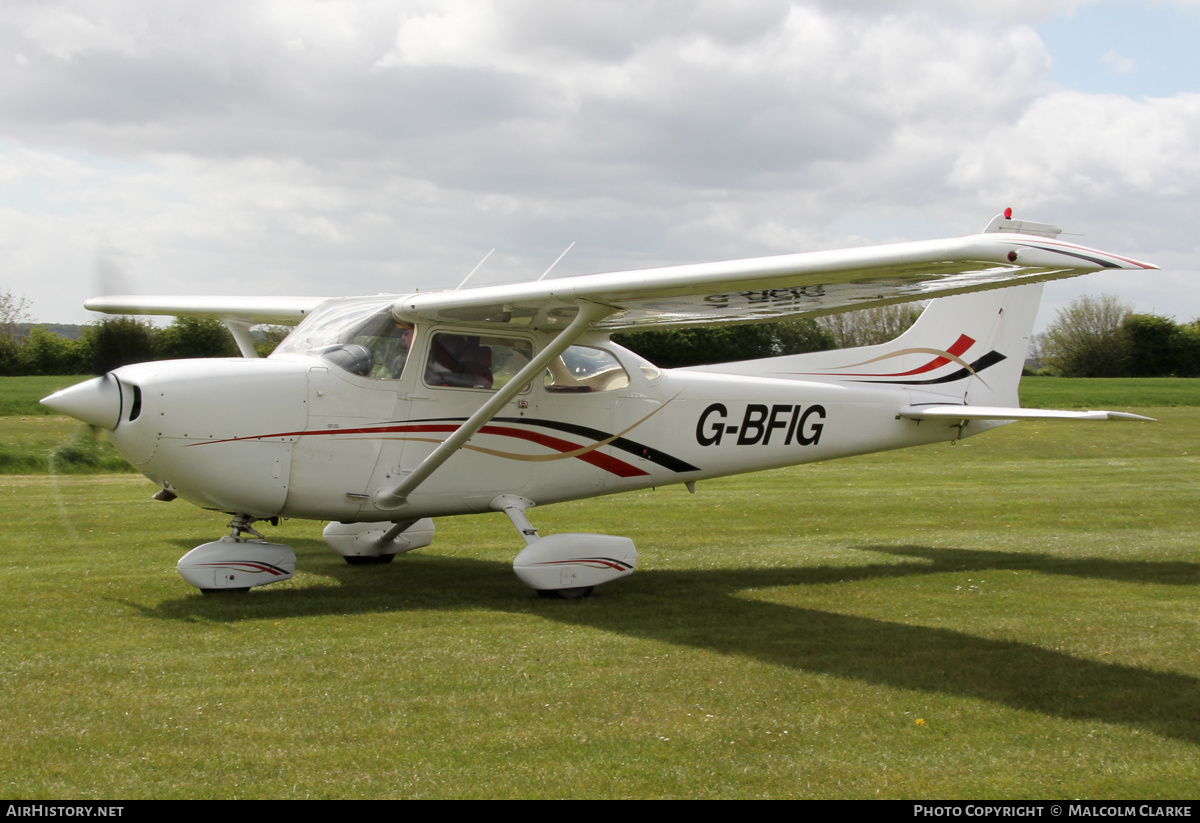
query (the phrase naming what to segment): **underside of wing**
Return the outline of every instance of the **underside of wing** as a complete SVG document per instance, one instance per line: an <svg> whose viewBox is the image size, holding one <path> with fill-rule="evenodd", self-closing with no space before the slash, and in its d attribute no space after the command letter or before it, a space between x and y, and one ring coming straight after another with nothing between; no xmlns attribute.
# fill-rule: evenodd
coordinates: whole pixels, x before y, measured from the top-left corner
<svg viewBox="0 0 1200 823"><path fill-rule="evenodd" d="M87 301L84 306L89 310L115 315L155 315L212 317L249 324L267 324L296 325L329 297L305 297L167 296L148 296L134 295L98 297Z"/></svg>
<svg viewBox="0 0 1200 823"><path fill-rule="evenodd" d="M441 321L483 325L518 324L547 329L567 324L581 301L599 303L617 310L596 325L605 330L761 321L800 316L814 316L1076 276L1103 269L1153 269L1151 265L1041 235L992 230L983 234L949 240L927 241L595 275L489 287L407 295L398 299L393 310L397 318L413 321Z"/></svg>

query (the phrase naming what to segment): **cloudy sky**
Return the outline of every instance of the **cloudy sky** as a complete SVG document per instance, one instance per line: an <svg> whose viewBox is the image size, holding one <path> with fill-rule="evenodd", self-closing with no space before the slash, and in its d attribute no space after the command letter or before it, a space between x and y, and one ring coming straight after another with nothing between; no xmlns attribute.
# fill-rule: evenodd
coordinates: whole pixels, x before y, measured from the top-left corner
<svg viewBox="0 0 1200 823"><path fill-rule="evenodd" d="M1020 217L1056 223L1081 243L1155 262L1163 272L1090 276L1050 287L1039 325L1078 293L1115 292L1142 309L1189 320L1200 315L1200 103L1200 0L658 0L430 0L171 2L167 0L5 0L0 9L0 287L28 297L40 322L88 322L80 302L103 291L184 294L352 294L453 287L495 246L473 284L536 279L571 242L577 244L554 271L563 275L966 234L977 231L1007 205Z"/></svg>

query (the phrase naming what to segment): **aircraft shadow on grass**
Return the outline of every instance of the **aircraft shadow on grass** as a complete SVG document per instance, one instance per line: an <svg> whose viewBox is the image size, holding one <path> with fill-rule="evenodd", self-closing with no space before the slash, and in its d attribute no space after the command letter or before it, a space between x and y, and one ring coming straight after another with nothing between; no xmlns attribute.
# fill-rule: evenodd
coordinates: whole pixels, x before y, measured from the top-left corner
<svg viewBox="0 0 1200 823"><path fill-rule="evenodd" d="M295 548L310 572L340 580L338 584L232 597L184 597L141 610L154 619L227 621L330 613L478 609L534 614L559 622L749 658L799 671L822 673L888 687L980 699L1031 712L1073 720L1094 720L1144 729L1165 737L1200 745L1200 679L1187 675L1093 661L1021 642L983 638L951 629L934 628L747 599L736 594L753 589L846 583L873 579L967 571L1023 570L1133 583L1200 585L1200 563L1120 561L1097 558L1067 559L1045 555L911 546L861 547L865 550L918 559L925 562L860 566L665 571L642 571L586 601L545 601L514 585L505 563L423 554L404 556L388 567L350 568L317 541L297 541Z"/></svg>

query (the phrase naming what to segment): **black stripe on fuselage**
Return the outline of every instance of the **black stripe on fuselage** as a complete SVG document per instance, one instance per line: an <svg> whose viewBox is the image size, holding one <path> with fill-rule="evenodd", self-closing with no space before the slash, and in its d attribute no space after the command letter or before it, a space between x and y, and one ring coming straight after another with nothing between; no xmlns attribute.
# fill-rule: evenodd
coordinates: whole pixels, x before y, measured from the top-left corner
<svg viewBox="0 0 1200 823"><path fill-rule="evenodd" d="M647 460L666 469L677 472L699 471L698 467L653 447L623 437L619 437L608 444L624 452ZM571 434L594 441L607 440L612 434L586 426L554 420L519 417L495 417L490 422L529 426L536 426ZM464 423L468 418L429 418L417 420L395 421L414 424L438 422Z"/></svg>

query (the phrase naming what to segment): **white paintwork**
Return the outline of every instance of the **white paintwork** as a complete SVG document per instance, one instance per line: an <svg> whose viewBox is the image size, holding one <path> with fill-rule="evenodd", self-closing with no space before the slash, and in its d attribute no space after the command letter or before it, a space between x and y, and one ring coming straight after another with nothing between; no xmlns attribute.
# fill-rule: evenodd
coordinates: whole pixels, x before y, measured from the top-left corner
<svg viewBox="0 0 1200 823"><path fill-rule="evenodd" d="M203 590L241 590L287 580L293 578L296 562L295 554L289 546L259 541L236 540L230 537L224 537L219 540L204 544L192 550L179 560L177 568L181 576L190 584Z"/></svg>
<svg viewBox="0 0 1200 823"><path fill-rule="evenodd" d="M573 533L552 535L534 541L518 554L513 563L514 570L520 580L532 588L540 590L579 589L593 587L631 574L635 568L637 556L633 541L625 537L597 534Z"/></svg>
<svg viewBox="0 0 1200 823"><path fill-rule="evenodd" d="M322 532L328 546L344 557L377 557L402 553L430 545L434 536L435 528L432 519L425 518L412 523L346 523L335 521L329 523ZM397 528L402 529L391 536Z"/></svg>
<svg viewBox="0 0 1200 823"><path fill-rule="evenodd" d="M123 405L123 399L120 384L110 373L59 391L54 396L54 409L90 425L109 430L114 429L119 421Z"/></svg>
<svg viewBox="0 0 1200 823"><path fill-rule="evenodd" d="M967 238L689 266L414 295L367 298L104 298L88 307L129 312L219 316L237 329L259 318L303 322L271 358L158 362L126 367L47 398L44 404L108 429L117 448L156 484L196 505L233 514L235 537L256 520L293 517L333 521L324 534L331 548L349 558L387 555L429 544L433 517L504 510L528 544L514 565L521 579L538 589L583 589L631 572L637 553L628 538L590 534L539 536L524 514L532 506L696 480L967 437L1014 419L1127 417L1131 415L1017 409L1017 385L1043 281L1106 268L1147 269L1148 264L1058 241L1049 226L997 219L986 233ZM909 331L887 345L663 371L607 340L609 329L821 314L939 295ZM179 570L192 583L213 557L232 564L247 547L268 545L225 538L188 555Z"/></svg>
<svg viewBox="0 0 1200 823"><path fill-rule="evenodd" d="M479 288L460 292L432 292L398 297L394 310L397 317L414 321L486 322L490 319L509 316L540 328L560 328L566 321L552 312L569 311L582 299L616 307L621 310L597 324L597 329L612 330L651 326L664 327L824 314L1059 279L1105 268L1154 268L1147 264L1043 236L990 232L968 237L674 267Z"/></svg>
<svg viewBox="0 0 1200 823"><path fill-rule="evenodd" d="M247 322L252 324L275 323L289 325L297 323L330 297L262 296L239 297L227 296L208 297L121 295L94 298L85 302L85 309L116 315L209 316L231 321Z"/></svg>
<svg viewBox="0 0 1200 823"><path fill-rule="evenodd" d="M955 405L907 406L898 413L903 418L917 420L1047 420L1132 420L1153 421L1153 418L1130 413L1099 410L1081 411Z"/></svg>

